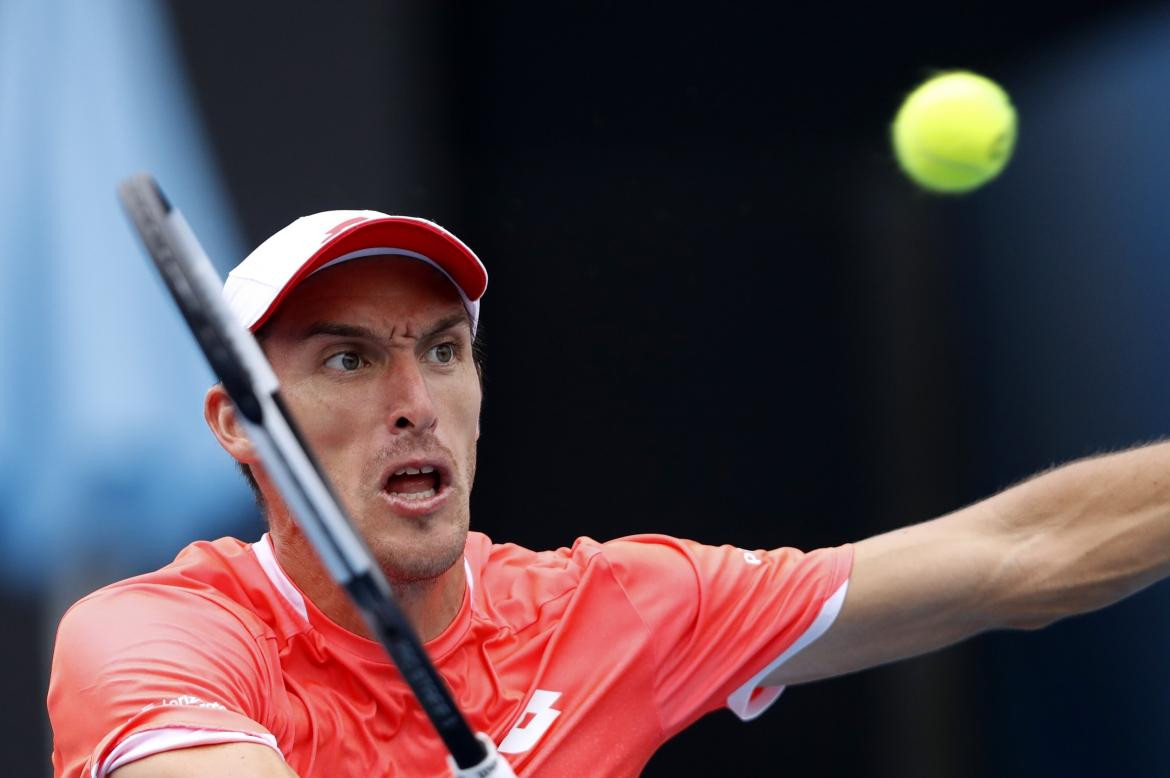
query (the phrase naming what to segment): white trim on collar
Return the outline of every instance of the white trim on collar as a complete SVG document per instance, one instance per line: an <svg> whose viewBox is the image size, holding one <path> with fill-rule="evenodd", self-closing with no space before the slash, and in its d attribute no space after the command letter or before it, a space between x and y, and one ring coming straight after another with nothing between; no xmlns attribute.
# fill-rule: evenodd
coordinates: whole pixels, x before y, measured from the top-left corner
<svg viewBox="0 0 1170 778"><path fill-rule="evenodd" d="M303 596L280 566L274 555L269 533L264 533L260 540L251 544L252 551L272 585L282 596L301 616L305 621L309 621L306 603ZM476 610L474 599L474 578L470 564L465 554L463 561L469 598L473 610Z"/></svg>
<svg viewBox="0 0 1170 778"><path fill-rule="evenodd" d="M252 544L251 547L259 563L273 586L283 597L301 616L305 621L309 621L306 605L303 596L280 567L275 557L268 532L264 534L260 540Z"/></svg>

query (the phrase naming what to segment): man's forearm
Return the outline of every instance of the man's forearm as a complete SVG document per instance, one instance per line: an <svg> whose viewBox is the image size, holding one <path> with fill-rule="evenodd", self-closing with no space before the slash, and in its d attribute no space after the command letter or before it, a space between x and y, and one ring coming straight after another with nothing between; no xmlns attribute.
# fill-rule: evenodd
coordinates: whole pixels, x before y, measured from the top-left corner
<svg viewBox="0 0 1170 778"><path fill-rule="evenodd" d="M1004 589L1004 626L1039 627L1062 617L1103 607L1139 590L1170 574L1170 442L1078 461L1044 473L987 500L982 505L989 520L998 522L1006 533L1012 556L1010 573L1018 578Z"/></svg>
<svg viewBox="0 0 1170 778"><path fill-rule="evenodd" d="M1038 628L1062 617L1103 607L1170 574L1170 443L1070 463L941 518L878 535L855 544L854 564L845 601L832 629L769 676L770 684L796 683L849 672L932 651L990 628Z"/></svg>

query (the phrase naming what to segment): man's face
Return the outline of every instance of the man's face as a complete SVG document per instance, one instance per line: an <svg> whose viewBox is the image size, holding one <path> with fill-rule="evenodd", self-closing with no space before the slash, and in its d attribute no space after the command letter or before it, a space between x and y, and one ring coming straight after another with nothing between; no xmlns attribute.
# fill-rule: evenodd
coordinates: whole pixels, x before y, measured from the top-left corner
<svg viewBox="0 0 1170 778"><path fill-rule="evenodd" d="M482 393L472 355L472 340L468 317L454 286L437 271L419 260L377 257L349 261L315 274L295 288L267 326L264 348L282 385L282 395L320 463L389 579L416 582L440 575L460 558L466 541Z"/></svg>

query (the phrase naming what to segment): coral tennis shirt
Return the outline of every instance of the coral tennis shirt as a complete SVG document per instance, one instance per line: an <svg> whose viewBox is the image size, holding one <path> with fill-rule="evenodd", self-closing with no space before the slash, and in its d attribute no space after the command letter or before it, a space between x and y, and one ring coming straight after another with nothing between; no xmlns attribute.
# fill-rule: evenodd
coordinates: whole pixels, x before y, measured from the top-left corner
<svg viewBox="0 0 1170 778"><path fill-rule="evenodd" d="M852 564L851 546L805 553L790 549L746 551L654 535L634 536L604 543L582 538L571 547L539 553L470 533L463 559L469 585L457 617L426 648L474 730L487 733L520 776L636 776L661 743L710 710L726 706L746 720L761 713L783 690L760 686L765 675L828 629L841 606ZM102 588L71 607L59 627L47 702L54 732L53 762L56 776L100 778L128 763L166 750L245 741L271 746L300 777L449 776L443 745L379 644L350 633L323 616L280 568L267 535L252 545L230 538L192 544L164 569Z"/></svg>

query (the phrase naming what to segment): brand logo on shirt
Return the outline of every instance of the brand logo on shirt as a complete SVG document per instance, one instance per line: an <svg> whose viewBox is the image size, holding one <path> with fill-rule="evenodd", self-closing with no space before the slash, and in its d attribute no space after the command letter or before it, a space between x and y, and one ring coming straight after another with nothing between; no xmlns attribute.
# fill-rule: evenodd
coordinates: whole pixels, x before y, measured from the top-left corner
<svg viewBox="0 0 1170 778"><path fill-rule="evenodd" d="M182 695L176 697L149 704L143 707L140 712L144 712L156 707L165 706L189 706L222 710L227 710L223 705L217 702L210 702L194 696L188 695Z"/></svg>
<svg viewBox="0 0 1170 778"><path fill-rule="evenodd" d="M561 713L550 706L561 696L560 692L536 689L518 723L509 732L498 748L498 752L511 754L520 753L530 750L544 734Z"/></svg>
<svg viewBox="0 0 1170 778"><path fill-rule="evenodd" d="M742 552L743 556L745 562L752 565L761 565L762 561L754 552L742 549L736 549Z"/></svg>

